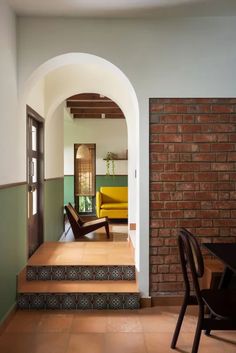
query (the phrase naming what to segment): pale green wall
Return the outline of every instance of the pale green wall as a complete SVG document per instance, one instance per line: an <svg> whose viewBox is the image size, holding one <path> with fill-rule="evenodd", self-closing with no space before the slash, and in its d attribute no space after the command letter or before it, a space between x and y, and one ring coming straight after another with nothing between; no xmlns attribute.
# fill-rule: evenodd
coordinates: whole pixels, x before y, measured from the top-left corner
<svg viewBox="0 0 236 353"><path fill-rule="evenodd" d="M53 179L45 181L44 186L44 241L57 241L60 237L64 231L63 216L63 207L64 203L63 199L64 195L64 181L62 177L57 179Z"/></svg>
<svg viewBox="0 0 236 353"><path fill-rule="evenodd" d="M0 322L2 321L15 302L16 294L16 276L23 267L25 266L27 258L27 244L26 237L27 231L26 198L26 185L20 185L22 186L13 187L0 190L0 237L1 241L0 250L0 281L1 285L0 296Z"/></svg>

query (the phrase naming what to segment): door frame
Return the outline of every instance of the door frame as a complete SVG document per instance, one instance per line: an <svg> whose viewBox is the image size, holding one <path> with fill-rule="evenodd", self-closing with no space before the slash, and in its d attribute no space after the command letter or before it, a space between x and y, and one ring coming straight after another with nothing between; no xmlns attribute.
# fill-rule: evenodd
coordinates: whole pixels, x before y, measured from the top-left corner
<svg viewBox="0 0 236 353"><path fill-rule="evenodd" d="M28 175L29 171L28 159L29 141L29 118L33 118L35 120L39 123L39 148L42 155L39 178L40 188L39 202L38 206L39 212L39 235L40 233L39 241L41 245L44 241L44 178L45 162L44 149L45 143L44 139L45 139L44 129L45 121L43 117L41 116L33 109L30 106L26 105L26 172L27 192L26 194L27 196L27 239L26 243L27 249L27 257L30 258L29 251L29 223L28 219L29 219L28 215L29 211L28 199L29 185Z"/></svg>

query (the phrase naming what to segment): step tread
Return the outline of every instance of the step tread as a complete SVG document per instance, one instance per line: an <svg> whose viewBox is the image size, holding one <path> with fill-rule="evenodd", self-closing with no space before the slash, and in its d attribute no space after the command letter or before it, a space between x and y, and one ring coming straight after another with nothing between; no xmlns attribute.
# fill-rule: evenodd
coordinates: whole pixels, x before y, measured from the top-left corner
<svg viewBox="0 0 236 353"><path fill-rule="evenodd" d="M129 265L134 266L133 250L128 241L124 242L70 242L66 243L54 242L44 242L28 261L28 266L71 266L75 265L88 266L106 266Z"/></svg>
<svg viewBox="0 0 236 353"><path fill-rule="evenodd" d="M27 281L25 277L25 270L19 274L18 279L18 293L139 293L138 286L136 281L73 281Z"/></svg>

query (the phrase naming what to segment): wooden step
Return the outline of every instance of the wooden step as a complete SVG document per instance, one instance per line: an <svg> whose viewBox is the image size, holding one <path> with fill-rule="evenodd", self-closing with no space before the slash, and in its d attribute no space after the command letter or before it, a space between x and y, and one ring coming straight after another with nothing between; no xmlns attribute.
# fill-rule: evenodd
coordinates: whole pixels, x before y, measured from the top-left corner
<svg viewBox="0 0 236 353"><path fill-rule="evenodd" d="M135 309L140 307L140 297L136 281L113 281L115 282L107 281L26 281L24 270L22 271L18 278L18 290L17 303L19 309L55 309L59 310L72 309Z"/></svg>

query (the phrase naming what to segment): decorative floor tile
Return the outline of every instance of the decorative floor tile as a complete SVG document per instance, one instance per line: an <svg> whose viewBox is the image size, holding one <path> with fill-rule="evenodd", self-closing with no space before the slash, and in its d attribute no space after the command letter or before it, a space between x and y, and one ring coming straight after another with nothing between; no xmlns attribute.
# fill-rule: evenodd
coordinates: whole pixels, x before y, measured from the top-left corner
<svg viewBox="0 0 236 353"><path fill-rule="evenodd" d="M54 280L65 280L66 278L66 268L61 266L53 266L51 271L52 275L51 279Z"/></svg>
<svg viewBox="0 0 236 353"><path fill-rule="evenodd" d="M109 279L112 280L122 280L123 278L123 268L120 266L112 266L111 268L110 266L109 273Z"/></svg>
<svg viewBox="0 0 236 353"><path fill-rule="evenodd" d="M27 269L26 276L27 280L37 280L38 278L38 267L30 266L28 266Z"/></svg>
<svg viewBox="0 0 236 353"><path fill-rule="evenodd" d="M30 295L30 303L29 308L32 309L44 309L45 307L45 296L40 294L32 294L34 295Z"/></svg>
<svg viewBox="0 0 236 353"><path fill-rule="evenodd" d="M95 294L97 295L93 295L93 309L97 309L102 310L107 309L108 305L107 304L107 295L105 294ZM109 298L108 301L109 303Z"/></svg>
<svg viewBox="0 0 236 353"><path fill-rule="evenodd" d="M68 266L70 267L66 267L66 280L79 280L81 277L81 267L79 266Z"/></svg>
<svg viewBox="0 0 236 353"><path fill-rule="evenodd" d="M46 309L52 309L57 310L61 309L60 300L60 295L58 294L51 294L46 296Z"/></svg>
<svg viewBox="0 0 236 353"><path fill-rule="evenodd" d="M109 305L109 309L123 309L123 295L117 294L113 294L115 295L110 295Z"/></svg>
<svg viewBox="0 0 236 353"><path fill-rule="evenodd" d="M94 270L93 266L85 266L81 268L81 280L93 280L94 278Z"/></svg>
<svg viewBox="0 0 236 353"><path fill-rule="evenodd" d="M26 279L30 281L37 280L87 280L135 280L135 266L124 266L118 265L120 266L27 266L26 275Z"/></svg>
<svg viewBox="0 0 236 353"><path fill-rule="evenodd" d="M76 295L72 294L65 294L67 295L62 295L61 298L61 308L64 310L69 310L67 309L75 310L77 306L77 302Z"/></svg>
<svg viewBox="0 0 236 353"><path fill-rule="evenodd" d="M135 293L92 293L67 293L63 294L55 293L22 293L18 295L17 301L17 305L19 309L25 310L34 309L43 310L47 309L54 310L87 310L92 309L96 310L117 309L136 309L140 307L140 298L139 294Z"/></svg>
<svg viewBox="0 0 236 353"><path fill-rule="evenodd" d="M135 270L134 266L124 266L123 269L123 279L126 280L135 280Z"/></svg>
<svg viewBox="0 0 236 353"><path fill-rule="evenodd" d="M85 310L89 309L93 309L92 299L92 295L90 294L79 294L77 297L77 309Z"/></svg>
<svg viewBox="0 0 236 353"><path fill-rule="evenodd" d="M38 267L38 280L51 280L51 267L43 266L42 267Z"/></svg>
<svg viewBox="0 0 236 353"><path fill-rule="evenodd" d="M95 267L95 280L107 280L109 277L109 271L108 267L104 266L99 266L101 267Z"/></svg>

